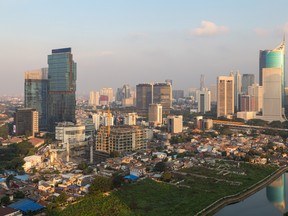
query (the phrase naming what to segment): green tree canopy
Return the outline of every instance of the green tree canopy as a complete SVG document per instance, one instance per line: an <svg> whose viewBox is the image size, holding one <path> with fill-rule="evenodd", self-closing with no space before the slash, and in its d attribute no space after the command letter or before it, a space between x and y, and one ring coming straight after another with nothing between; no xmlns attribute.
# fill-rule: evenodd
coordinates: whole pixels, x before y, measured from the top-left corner
<svg viewBox="0 0 288 216"><path fill-rule="evenodd" d="M103 192L107 192L111 190L112 188L112 179L110 178L100 176L96 176L94 180L92 182L90 187L89 188L89 193L91 194L95 194Z"/></svg>

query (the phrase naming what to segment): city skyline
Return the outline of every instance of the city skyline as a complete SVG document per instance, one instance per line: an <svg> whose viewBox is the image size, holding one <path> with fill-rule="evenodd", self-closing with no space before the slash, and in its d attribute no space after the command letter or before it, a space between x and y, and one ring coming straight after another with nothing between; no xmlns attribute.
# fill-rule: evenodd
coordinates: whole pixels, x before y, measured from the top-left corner
<svg viewBox="0 0 288 216"><path fill-rule="evenodd" d="M48 2L27 0L20 1L10 0L0 0L0 18L3 30L1 37L1 48L6 51L0 53L2 61L1 68L0 93L9 95L18 94L23 95L24 90L23 73L27 71L48 66L46 57L52 49L67 47L72 47L74 56L78 63L77 94L87 94L91 91L105 87L111 87L115 90L126 83L132 86L145 82L162 82L166 79L173 79L173 89L186 89L190 87L200 87L199 81L200 75L204 73L206 87L216 83L216 77L232 71L240 70L241 74L254 74L258 84L259 58L259 50L272 49L277 46L282 39L283 33L288 31L288 15L285 15L286 1L280 1L276 4L265 4L260 0L235 2L224 0L215 2L211 1L206 4L192 1L182 1L177 3L172 1L144 1L136 3L128 0L123 2L111 1L107 2L93 1L70 2L66 1L57 2L52 0ZM273 11L273 19L268 15Z"/></svg>

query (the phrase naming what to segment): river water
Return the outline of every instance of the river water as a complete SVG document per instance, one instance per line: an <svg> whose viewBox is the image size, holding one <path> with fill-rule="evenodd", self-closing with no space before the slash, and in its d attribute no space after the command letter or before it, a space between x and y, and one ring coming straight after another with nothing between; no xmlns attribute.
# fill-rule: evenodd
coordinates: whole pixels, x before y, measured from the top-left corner
<svg viewBox="0 0 288 216"><path fill-rule="evenodd" d="M215 214L215 216L244 216L242 215L249 216L283 216L284 212L288 212L288 199L286 190L288 190L288 173L285 173L271 184L265 188L256 193L242 201L238 203L226 206ZM287 181L284 180L287 179Z"/></svg>

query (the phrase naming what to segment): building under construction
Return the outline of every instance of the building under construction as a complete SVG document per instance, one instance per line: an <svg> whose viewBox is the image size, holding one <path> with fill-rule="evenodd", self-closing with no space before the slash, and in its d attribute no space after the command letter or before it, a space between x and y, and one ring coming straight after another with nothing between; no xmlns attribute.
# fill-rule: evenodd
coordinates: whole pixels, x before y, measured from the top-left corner
<svg viewBox="0 0 288 216"><path fill-rule="evenodd" d="M106 152L109 153L114 151L123 152L130 152L136 150L141 150L146 149L147 145L147 138L145 129L139 126L134 126L126 125L124 126L112 126L110 127L106 126L102 126L97 134L96 143L96 151Z"/></svg>

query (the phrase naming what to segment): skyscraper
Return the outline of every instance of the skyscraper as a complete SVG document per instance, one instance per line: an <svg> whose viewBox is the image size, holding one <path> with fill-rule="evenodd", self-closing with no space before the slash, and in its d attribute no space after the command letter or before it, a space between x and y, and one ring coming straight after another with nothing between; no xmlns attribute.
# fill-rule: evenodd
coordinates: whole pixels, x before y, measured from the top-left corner
<svg viewBox="0 0 288 216"><path fill-rule="evenodd" d="M25 108L31 108L35 109L38 113L39 117L39 129L44 131L47 127L47 113L48 91L48 70L47 68L43 68L38 70L26 71L25 74L24 94L24 98Z"/></svg>
<svg viewBox="0 0 288 216"><path fill-rule="evenodd" d="M217 77L217 117L231 115L235 114L234 113L234 77L232 76L221 76Z"/></svg>
<svg viewBox="0 0 288 216"><path fill-rule="evenodd" d="M170 113L170 110L172 106L172 87L170 83L155 83L153 86L153 103L161 104L162 106L163 113L166 114Z"/></svg>
<svg viewBox="0 0 288 216"><path fill-rule="evenodd" d="M48 131L54 131L56 122L70 121L75 123L75 116L76 98L75 94L76 90L76 77L77 73L76 64L73 60L73 56L71 52L71 48L64 48L60 49L56 49L52 50L52 54L48 56L48 79L49 83L48 88Z"/></svg>
<svg viewBox="0 0 288 216"><path fill-rule="evenodd" d="M235 75L234 78L234 105L237 111L238 109L239 111L240 106L239 101L239 97L241 93L242 84L241 77L239 70L237 70Z"/></svg>
<svg viewBox="0 0 288 216"><path fill-rule="evenodd" d="M148 83L143 83L145 84L138 84L136 87L136 105L137 109L139 109L143 111L148 111L149 104L153 103L153 85Z"/></svg>
<svg viewBox="0 0 288 216"><path fill-rule="evenodd" d="M89 97L89 105L92 106L98 106L99 104L100 95L98 91L91 91Z"/></svg>
<svg viewBox="0 0 288 216"><path fill-rule="evenodd" d="M282 68L263 68L262 70L263 98L263 114L262 119L268 121L283 121L282 113L281 86L282 76L281 78L282 72Z"/></svg>
<svg viewBox="0 0 288 216"><path fill-rule="evenodd" d="M202 90L197 90L196 93L196 99L198 103L198 112L205 113L208 111L211 111L211 93L208 89L202 88Z"/></svg>
<svg viewBox="0 0 288 216"><path fill-rule="evenodd" d="M100 95L103 95L108 96L108 103L109 103L114 101L114 96L113 89L111 88L103 88L101 89L100 90Z"/></svg>
<svg viewBox="0 0 288 216"><path fill-rule="evenodd" d="M242 79L242 93L244 94L248 94L248 87L255 83L255 78L254 74L243 74Z"/></svg>
<svg viewBox="0 0 288 216"><path fill-rule="evenodd" d="M285 40L283 39L282 43L277 47L275 49L269 50L260 50L259 61L259 84L263 86L263 73L262 69L265 68L281 68L281 92L282 108L284 105L284 92L285 82L284 84L285 78Z"/></svg>
<svg viewBox="0 0 288 216"><path fill-rule="evenodd" d="M263 86L259 86L259 84L255 84L255 83L248 87L248 95L250 95L251 105L251 111L259 112L262 111L263 103Z"/></svg>
<svg viewBox="0 0 288 216"><path fill-rule="evenodd" d="M27 108L18 108L16 111L14 118L16 129L16 134L17 136L24 135L29 137L30 136L34 136L36 132L40 131L39 130L39 128L38 121L39 123L38 116L38 112L35 110L37 109Z"/></svg>
<svg viewBox="0 0 288 216"><path fill-rule="evenodd" d="M150 104L149 106L148 117L149 123L151 123L155 125L161 125L162 123L162 105L160 104Z"/></svg>

